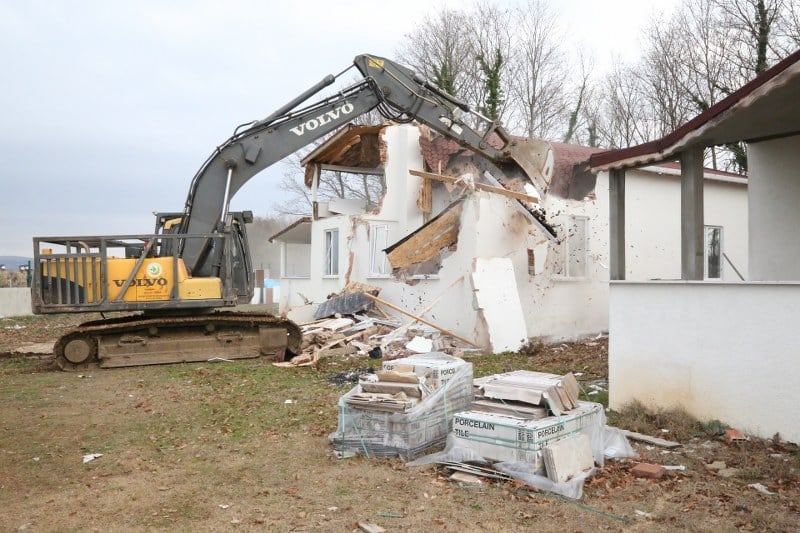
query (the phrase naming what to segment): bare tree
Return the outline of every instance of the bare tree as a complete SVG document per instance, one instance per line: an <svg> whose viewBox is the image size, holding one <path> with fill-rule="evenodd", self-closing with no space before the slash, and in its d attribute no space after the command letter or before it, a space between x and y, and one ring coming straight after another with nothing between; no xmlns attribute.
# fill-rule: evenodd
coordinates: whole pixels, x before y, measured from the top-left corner
<svg viewBox="0 0 800 533"><path fill-rule="evenodd" d="M645 90L644 83L635 68L616 63L613 70L606 78L603 88L602 104L595 123L600 144L611 148L624 147L645 142L653 138L653 132L655 128L652 107L644 96Z"/></svg>
<svg viewBox="0 0 800 533"><path fill-rule="evenodd" d="M404 44L400 48L397 55L399 60L434 82L443 90L456 96L463 97L474 91L474 51L472 45L470 32L463 30L469 27L469 20L466 13L452 9L444 8L426 17L418 29L405 36Z"/></svg>
<svg viewBox="0 0 800 533"><path fill-rule="evenodd" d="M786 6L783 0L714 0L715 5L723 15L725 23L735 30L732 34L735 51L728 59L736 64L739 69L741 78L747 80L764 71L781 57L788 52L779 40L774 38L776 28L783 17L783 12Z"/></svg>
<svg viewBox="0 0 800 533"><path fill-rule="evenodd" d="M546 2L542 0L528 0L517 12L517 42L515 47L517 52L511 61L511 70L514 74L511 83L510 93L516 113L517 125L530 137L549 138L560 137L568 120L569 113L564 90L569 70L564 68L565 58L560 46L561 38L557 25L557 17Z"/></svg>
<svg viewBox="0 0 800 533"><path fill-rule="evenodd" d="M514 12L507 8L502 8L485 1L475 3L467 15L470 24L469 29L472 60L470 71L473 82L466 88L470 89L460 96L470 103L474 103L489 118L504 122L510 110L511 102L508 97L508 92L511 85L513 59L515 48L513 39L514 27Z"/></svg>

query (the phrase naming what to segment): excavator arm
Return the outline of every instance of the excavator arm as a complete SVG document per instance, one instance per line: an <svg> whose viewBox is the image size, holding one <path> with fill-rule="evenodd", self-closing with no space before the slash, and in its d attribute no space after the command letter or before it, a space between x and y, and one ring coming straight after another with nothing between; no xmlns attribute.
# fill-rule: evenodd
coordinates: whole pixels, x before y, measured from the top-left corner
<svg viewBox="0 0 800 533"><path fill-rule="evenodd" d="M369 55L358 55L353 63L365 78L331 97L298 109L299 105L335 81L335 76L329 76L264 119L252 123L237 131L213 152L193 178L185 206L180 233L191 235L207 234L222 230L227 223L230 199L245 183L262 170L358 117L376 108L384 118L400 122L415 120L468 148L483 155L512 174L524 174L543 192L544 178L541 174L541 163L546 155L540 146L523 144L512 139L500 124L476 113L468 105L445 93L409 69L387 59ZM194 276L213 275L221 252L214 250L213 239L186 239L182 244L182 258ZM486 126L480 130L470 126L470 122ZM465 120L471 114L473 121Z"/></svg>

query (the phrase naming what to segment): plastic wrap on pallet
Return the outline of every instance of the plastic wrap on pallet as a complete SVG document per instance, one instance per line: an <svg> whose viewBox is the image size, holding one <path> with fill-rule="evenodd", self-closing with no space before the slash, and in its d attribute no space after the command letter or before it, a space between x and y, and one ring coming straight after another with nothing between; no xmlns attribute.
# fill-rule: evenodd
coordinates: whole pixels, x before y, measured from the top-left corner
<svg viewBox="0 0 800 533"><path fill-rule="evenodd" d="M449 434L454 413L468 409L473 399L473 369L472 364L445 354L436 352L403 359L404 363L428 364L448 369L446 380L407 412L385 412L349 405L346 398L361 392L360 384L340 398L338 404L339 413L337 430L329 435L336 456L341 458L361 454L369 457L398 456L407 461L424 453L435 447L444 445ZM397 366L398 360L384 364L386 370Z"/></svg>
<svg viewBox="0 0 800 533"><path fill-rule="evenodd" d="M494 468L515 478L532 487L557 493L567 497L581 499L584 480L592 475L594 471L579 474L564 483L555 483L546 477L540 455L541 449L549 443L570 435L582 433L589 437L595 464L602 467L606 457L630 457L636 454L625 439L620 440L617 434L609 435L606 426L606 418L602 405L590 402L579 402L579 414L556 416L536 421L542 427L543 439L538 442L528 440L528 433L523 427L520 432L520 424L524 425L524 421L518 420L515 424L509 417L509 423L498 430L499 423L492 428L482 428L499 432L494 438L487 435L473 436L473 440L462 435L456 436L456 427L447 438L447 445L443 451L422 457L407 464L411 466L420 466L438 463L475 461L493 464ZM492 443L504 452L518 445L523 453L517 460L498 461L485 456L491 449ZM503 436L517 431L517 443L511 442L512 439ZM555 433L554 429L562 426L566 430ZM469 416L462 412L460 416Z"/></svg>

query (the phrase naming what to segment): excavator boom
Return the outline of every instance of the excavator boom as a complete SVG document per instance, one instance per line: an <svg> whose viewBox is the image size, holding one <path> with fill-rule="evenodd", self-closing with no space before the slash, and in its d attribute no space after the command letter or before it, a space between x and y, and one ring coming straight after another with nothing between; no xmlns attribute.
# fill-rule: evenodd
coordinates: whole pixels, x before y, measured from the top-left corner
<svg viewBox="0 0 800 533"><path fill-rule="evenodd" d="M192 179L182 213L157 213L155 233L145 235L35 238L32 295L34 313L140 311L146 315L84 324L56 343L56 358L62 368L71 369L97 363L101 366L118 366L268 355L284 356L299 349L300 329L291 322L262 315L222 314L212 310L249 302L253 292L253 279L245 226L253 214L230 212L230 200L251 178L274 163L376 108L385 119L400 122L417 121L485 157L509 176L523 175L545 194L547 143L523 143L512 138L499 123L488 119L407 68L384 58L366 54L355 57L354 65L364 79L309 105L307 101L337 79L330 75L265 118L240 127L211 153Z"/></svg>

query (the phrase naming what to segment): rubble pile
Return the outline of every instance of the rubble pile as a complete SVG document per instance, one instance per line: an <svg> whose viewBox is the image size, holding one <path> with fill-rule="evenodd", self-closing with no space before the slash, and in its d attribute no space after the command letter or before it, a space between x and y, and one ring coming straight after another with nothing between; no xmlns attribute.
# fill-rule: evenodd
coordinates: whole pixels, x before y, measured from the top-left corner
<svg viewBox="0 0 800 533"><path fill-rule="evenodd" d="M301 326L303 337L300 353L287 355L287 360L275 363L277 367L316 366L321 359L328 357L357 356L368 356L378 359L390 360L420 353L440 352L460 357L474 347L433 327L419 324L412 320L404 324L398 319L390 316L374 303L376 290L362 284L351 284L338 295L334 295L319 306L314 314L315 320Z"/></svg>

